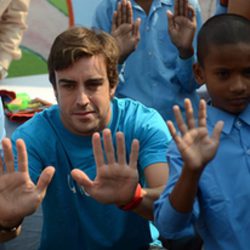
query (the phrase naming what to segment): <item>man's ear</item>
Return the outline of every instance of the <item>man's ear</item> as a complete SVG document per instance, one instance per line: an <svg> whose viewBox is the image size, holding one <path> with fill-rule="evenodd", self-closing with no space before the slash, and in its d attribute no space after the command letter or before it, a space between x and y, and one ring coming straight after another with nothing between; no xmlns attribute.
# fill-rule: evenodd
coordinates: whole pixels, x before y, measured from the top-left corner
<svg viewBox="0 0 250 250"><path fill-rule="evenodd" d="M205 79L204 70L200 64L199 63L195 63L194 65L193 63L193 73L196 81L200 86L204 84L205 84L206 80Z"/></svg>
<svg viewBox="0 0 250 250"><path fill-rule="evenodd" d="M110 96L112 100L113 98L114 97L117 86L117 83L115 86L111 87L110 88Z"/></svg>
<svg viewBox="0 0 250 250"><path fill-rule="evenodd" d="M54 94L56 98L57 101L58 95L57 91L56 86L53 85L53 88Z"/></svg>

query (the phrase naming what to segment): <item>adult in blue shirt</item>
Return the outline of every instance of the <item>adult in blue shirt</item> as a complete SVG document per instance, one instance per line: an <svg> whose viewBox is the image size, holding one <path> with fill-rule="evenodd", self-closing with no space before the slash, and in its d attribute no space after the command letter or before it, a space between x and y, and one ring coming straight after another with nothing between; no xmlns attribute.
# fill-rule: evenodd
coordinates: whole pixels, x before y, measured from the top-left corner
<svg viewBox="0 0 250 250"><path fill-rule="evenodd" d="M155 219L158 229L165 237L178 238L188 233L188 227L193 224L204 241L204 250L226 250L249 249L250 215L249 205L250 201L250 180L249 176L250 160L250 145L249 141L250 127L250 21L243 17L231 14L213 16L205 23L198 36L198 64L194 66L196 76L199 83L206 83L211 99L211 104L206 108L205 102L201 100L199 118L197 126L192 114L192 106L189 100L185 102L187 117L187 123L185 123L177 106L174 107L177 122L181 135L177 134L173 124L169 122L170 131L176 143L170 146L168 157L170 168L170 175L168 184L160 198L155 204Z"/></svg>
<svg viewBox="0 0 250 250"><path fill-rule="evenodd" d="M194 104L198 104L198 98L196 92L197 85L192 73L192 65L194 61L193 44L195 48L196 40L194 38L196 26L199 30L202 22L199 4L197 0L175 0L133 0L129 1L125 0L103 0L98 6L94 17L93 26L104 30L111 33L117 38L121 52L121 57L120 64L126 59L121 67L120 74L120 81L116 93L117 97L129 97L139 101L149 107L153 107L162 115L164 119L174 119L172 111L172 106L177 103L183 109L183 102L184 98L190 98ZM131 28L131 32L125 26L126 22ZM123 16L127 12L127 18ZM166 11L169 15L166 19Z"/></svg>
<svg viewBox="0 0 250 250"><path fill-rule="evenodd" d="M103 32L77 27L65 31L56 38L52 46L48 62L49 75L58 104L38 114L15 131L12 138L15 156L17 154L15 142L19 137L25 142L28 154L29 173L32 181L36 183L41 173L46 166L54 166L55 174L50 184L43 202L43 226L40 249L71 249L75 250L84 249L98 250L113 249L148 249L152 240L150 233L148 220L153 218L153 202L158 198L164 187L167 180L168 172L166 161L166 150L171 137L164 121L158 112L132 100L113 98L118 81L117 63L119 55L119 51L116 43L112 36ZM20 219L15 222L20 224ZM5 227L8 225L5 220Z"/></svg>

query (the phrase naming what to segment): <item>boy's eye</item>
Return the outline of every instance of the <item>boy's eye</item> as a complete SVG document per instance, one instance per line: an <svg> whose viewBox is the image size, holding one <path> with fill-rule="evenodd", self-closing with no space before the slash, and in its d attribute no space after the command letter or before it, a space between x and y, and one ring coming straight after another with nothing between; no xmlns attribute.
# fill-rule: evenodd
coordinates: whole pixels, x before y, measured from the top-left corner
<svg viewBox="0 0 250 250"><path fill-rule="evenodd" d="M243 75L248 78L250 78L250 68L247 68L243 70Z"/></svg>
<svg viewBox="0 0 250 250"><path fill-rule="evenodd" d="M220 70L216 72L216 75L220 78L224 79L229 77L230 74L228 70Z"/></svg>

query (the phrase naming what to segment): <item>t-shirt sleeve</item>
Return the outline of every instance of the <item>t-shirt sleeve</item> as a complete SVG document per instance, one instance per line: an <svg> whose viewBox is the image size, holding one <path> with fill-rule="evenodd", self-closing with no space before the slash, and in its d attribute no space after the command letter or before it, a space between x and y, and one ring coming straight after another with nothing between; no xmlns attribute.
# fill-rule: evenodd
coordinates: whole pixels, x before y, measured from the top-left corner
<svg viewBox="0 0 250 250"><path fill-rule="evenodd" d="M143 169L148 166L152 164L167 162L166 155L167 150L169 143L172 139L169 131L165 122L158 112L152 109L148 115L141 116L140 123L136 132L137 136L135 136L139 139L140 145L139 163L142 168Z"/></svg>

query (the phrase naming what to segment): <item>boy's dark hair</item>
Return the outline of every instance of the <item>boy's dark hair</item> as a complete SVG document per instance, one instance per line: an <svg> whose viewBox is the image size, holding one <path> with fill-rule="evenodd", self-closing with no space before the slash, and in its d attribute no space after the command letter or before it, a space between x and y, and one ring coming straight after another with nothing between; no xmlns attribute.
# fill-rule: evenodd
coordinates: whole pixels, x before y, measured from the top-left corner
<svg viewBox="0 0 250 250"><path fill-rule="evenodd" d="M57 36L52 46L48 59L48 65L49 79L52 84L54 88L56 88L55 71L58 70L62 70L68 68L83 57L89 57L97 55L102 55L105 60L107 68L107 74L111 88L117 85L118 81L118 73L117 69L119 54L119 50L116 42L114 38L110 35L100 30L89 29L84 27L74 27L65 31Z"/></svg>
<svg viewBox="0 0 250 250"><path fill-rule="evenodd" d="M250 21L244 17L234 14L222 14L220 15L214 16L206 21L201 28L198 34L197 49L197 55L199 64L204 68L204 60L206 56L209 52L209 47L214 45L219 46L229 44L246 43L250 43Z"/></svg>

